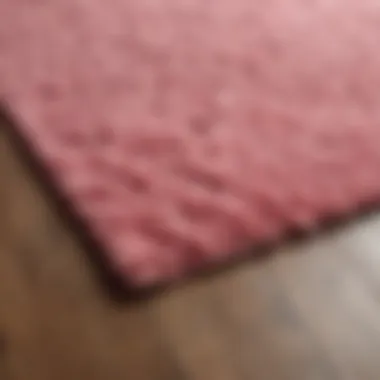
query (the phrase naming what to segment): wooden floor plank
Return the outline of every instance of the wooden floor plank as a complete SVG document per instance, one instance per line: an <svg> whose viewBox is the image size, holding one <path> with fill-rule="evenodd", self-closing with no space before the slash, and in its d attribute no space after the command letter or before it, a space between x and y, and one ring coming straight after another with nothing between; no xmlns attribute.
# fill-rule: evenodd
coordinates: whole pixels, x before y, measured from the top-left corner
<svg viewBox="0 0 380 380"><path fill-rule="evenodd" d="M8 137L0 133L0 380L96 380L101 379L182 380L379 380L380 371L380 217L376 215L305 241L287 245L265 259L248 261L227 270L177 285L161 293L140 299L126 298L122 301L110 296L110 291L99 274L91 249L86 249L78 235L58 214L53 202L15 151Z"/></svg>
<svg viewBox="0 0 380 380"><path fill-rule="evenodd" d="M3 197L0 202L2 225L0 260L0 309L2 332L7 342L7 367L13 378L18 380L31 379L123 379L127 377L138 379L178 379L178 369L160 336L151 312L151 301L117 303L104 292L86 254L74 237L59 220L39 189L13 156L8 151L6 184L2 191ZM4 160L1 165L4 177Z"/></svg>
<svg viewBox="0 0 380 380"><path fill-rule="evenodd" d="M380 367L378 360L380 351L380 304L372 295L362 276L352 266L346 252L340 249L339 241L344 233L334 234L325 239L320 237L312 243L299 247L291 252L281 252L273 263L274 268L281 278L288 295L306 323L323 346L330 359L338 370L342 379L379 379ZM361 245L361 250L365 249L365 245Z"/></svg>

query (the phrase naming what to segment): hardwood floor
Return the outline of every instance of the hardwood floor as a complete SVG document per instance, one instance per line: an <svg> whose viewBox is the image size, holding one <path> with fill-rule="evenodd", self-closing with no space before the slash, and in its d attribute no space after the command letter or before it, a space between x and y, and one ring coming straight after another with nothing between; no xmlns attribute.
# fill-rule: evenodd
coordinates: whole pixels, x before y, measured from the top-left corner
<svg viewBox="0 0 380 380"><path fill-rule="evenodd" d="M123 300L110 296L88 249L84 249L77 237L60 218L36 180L16 154L8 137L1 131L0 141L0 380L96 380L100 379L167 380L244 380L248 379L277 380L380 380L380 217L375 215L298 243L289 243L266 259L249 261L211 275L189 281L153 295L138 298L127 297Z"/></svg>

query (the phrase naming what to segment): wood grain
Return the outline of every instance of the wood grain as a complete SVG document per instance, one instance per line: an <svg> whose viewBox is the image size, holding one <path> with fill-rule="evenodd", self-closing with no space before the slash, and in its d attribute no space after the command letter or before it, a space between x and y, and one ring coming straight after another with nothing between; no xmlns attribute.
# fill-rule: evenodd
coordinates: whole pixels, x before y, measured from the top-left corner
<svg viewBox="0 0 380 380"><path fill-rule="evenodd" d="M0 139L0 379L5 380L91 380L104 379L169 380L236 380L254 379L277 380L379 380L380 373L380 219L376 215L302 242L288 244L262 261L253 260L209 276L205 276L140 299L126 297L122 300L112 297L100 275L91 250L83 245L75 230L61 219L53 202L15 149L10 137L2 130Z"/></svg>

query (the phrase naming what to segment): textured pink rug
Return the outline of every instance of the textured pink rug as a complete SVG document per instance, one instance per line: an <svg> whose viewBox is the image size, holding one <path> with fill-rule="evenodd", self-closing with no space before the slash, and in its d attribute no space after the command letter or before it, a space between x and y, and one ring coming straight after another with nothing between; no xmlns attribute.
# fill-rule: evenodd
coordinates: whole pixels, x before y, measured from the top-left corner
<svg viewBox="0 0 380 380"><path fill-rule="evenodd" d="M380 199L380 6L379 0L60 0L0 0L0 97L16 116L19 127L41 161L103 246L111 264L122 278L136 286L146 286L177 278L204 266L227 260L249 245L278 239L292 228L310 229L327 217L348 214L362 204Z"/></svg>

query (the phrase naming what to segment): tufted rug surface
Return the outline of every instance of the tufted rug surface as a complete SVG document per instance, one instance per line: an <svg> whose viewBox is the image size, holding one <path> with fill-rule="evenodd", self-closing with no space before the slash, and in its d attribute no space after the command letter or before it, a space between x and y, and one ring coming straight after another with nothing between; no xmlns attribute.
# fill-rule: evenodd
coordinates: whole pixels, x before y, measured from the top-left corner
<svg viewBox="0 0 380 380"><path fill-rule="evenodd" d="M380 200L380 3L376 0L76 0L0 0L0 99L11 110L19 130L44 168L101 245L117 275L133 286L149 286L172 280L245 254L247 246L279 240L292 230L311 230L328 218L349 215L363 205Z"/></svg>

